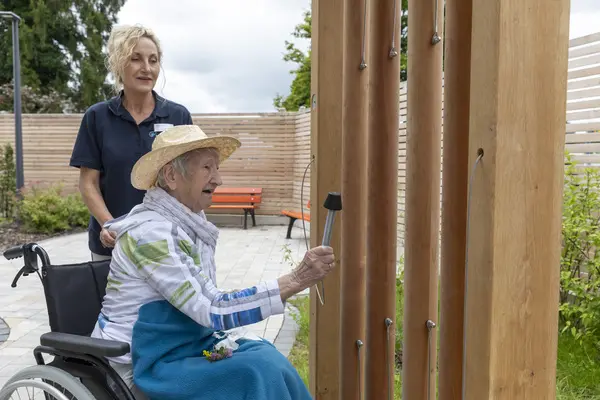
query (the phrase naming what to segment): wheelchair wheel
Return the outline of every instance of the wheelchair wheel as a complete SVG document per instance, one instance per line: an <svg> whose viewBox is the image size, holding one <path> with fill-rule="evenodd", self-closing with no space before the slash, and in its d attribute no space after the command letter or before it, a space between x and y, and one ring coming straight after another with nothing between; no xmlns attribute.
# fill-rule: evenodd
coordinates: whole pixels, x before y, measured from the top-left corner
<svg viewBox="0 0 600 400"><path fill-rule="evenodd" d="M8 380L4 387L0 391L0 400L19 399L64 400L96 400L88 390L79 380L63 370L51 366L43 365L35 365L24 369L20 371Z"/></svg>

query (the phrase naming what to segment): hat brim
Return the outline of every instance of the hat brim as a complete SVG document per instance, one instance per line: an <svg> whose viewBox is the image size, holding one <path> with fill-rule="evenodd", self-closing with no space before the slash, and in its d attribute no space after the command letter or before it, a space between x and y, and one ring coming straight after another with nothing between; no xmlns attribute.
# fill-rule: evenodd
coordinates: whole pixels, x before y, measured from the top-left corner
<svg viewBox="0 0 600 400"><path fill-rule="evenodd" d="M140 158L133 167L131 175L131 182L134 187L141 190L148 190L155 184L158 173L162 167L177 157L185 153L196 149L207 148L216 148L220 155L220 164L227 159L241 146L241 142L236 138L225 136L215 136L185 143L178 145L170 146L151 151Z"/></svg>

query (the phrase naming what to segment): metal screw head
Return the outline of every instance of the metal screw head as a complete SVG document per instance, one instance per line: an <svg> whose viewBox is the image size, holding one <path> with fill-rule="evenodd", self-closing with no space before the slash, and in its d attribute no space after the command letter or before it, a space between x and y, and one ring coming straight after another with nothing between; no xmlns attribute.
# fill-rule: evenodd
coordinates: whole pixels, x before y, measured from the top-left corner
<svg viewBox="0 0 600 400"><path fill-rule="evenodd" d="M441 39L437 32L433 35L431 42L433 46L441 41Z"/></svg>

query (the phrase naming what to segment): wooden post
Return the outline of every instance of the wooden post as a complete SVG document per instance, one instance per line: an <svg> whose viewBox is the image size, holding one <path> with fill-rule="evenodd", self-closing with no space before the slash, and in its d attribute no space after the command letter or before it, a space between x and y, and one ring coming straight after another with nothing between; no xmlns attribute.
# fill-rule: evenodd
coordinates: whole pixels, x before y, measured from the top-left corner
<svg viewBox="0 0 600 400"><path fill-rule="evenodd" d="M395 313L397 250L397 188L399 112L400 59L399 50L400 2L393 0L370 1L369 66L368 155L368 171L367 240L367 267L366 274L367 294L365 384L365 400L380 400L390 398L388 394L394 390L395 340Z"/></svg>
<svg viewBox="0 0 600 400"><path fill-rule="evenodd" d="M416 400L434 398L436 391L436 375L437 329L426 324L429 320L436 324L438 312L437 290L440 202L442 97L442 42L432 43L434 28L434 16L437 16L437 32L441 36L443 29L443 1L409 0L408 69L406 199L405 219L406 223L405 258L403 371L402 382L403 399Z"/></svg>
<svg viewBox="0 0 600 400"><path fill-rule="evenodd" d="M340 370L339 391L341 400L359 400L363 398L361 392L364 386L360 378L364 378L364 372L360 361L364 360L365 324L365 289L366 235L367 163L367 96L368 72L366 58L367 45L365 33L368 29L365 5L366 0L344 0L343 57L343 102L342 195L343 213L341 239L341 260L344 266L341 270L341 314L340 351L339 366ZM356 345L360 339L361 346Z"/></svg>
<svg viewBox="0 0 600 400"><path fill-rule="evenodd" d="M471 22L472 0L446 0L444 87L444 107L442 193L441 277L439 375L439 400L461 400L462 374L464 295L467 204L469 127L470 68L471 62Z"/></svg>
<svg viewBox="0 0 600 400"><path fill-rule="evenodd" d="M312 90L311 133L311 152L315 159L311 171L311 223L310 228L311 246L321 245L327 212L323 205L328 193L341 191L342 121L342 108L343 28L343 0L312 0L312 56L311 79ZM340 307L340 272L343 266L337 259L337 267L324 281L324 306L320 303L314 287L310 291L311 300L309 365L310 385L313 397L317 400L339 400L339 363ZM340 249L340 226L343 221L343 211L336 218L330 244L339 259Z"/></svg>
<svg viewBox="0 0 600 400"><path fill-rule="evenodd" d="M466 327L467 343L465 376L466 382L466 399L507 399L550 400L555 398L555 383L558 325L559 271L561 244L561 217L563 184L569 25L569 0L492 0L473 2L469 166L475 169L469 218ZM483 149L483 159L474 166L479 149Z"/></svg>

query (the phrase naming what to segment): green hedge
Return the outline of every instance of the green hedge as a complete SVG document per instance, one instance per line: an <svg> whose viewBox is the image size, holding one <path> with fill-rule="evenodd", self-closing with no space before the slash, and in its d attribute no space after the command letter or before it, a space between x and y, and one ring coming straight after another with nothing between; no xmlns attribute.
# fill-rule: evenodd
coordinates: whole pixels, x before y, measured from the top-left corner
<svg viewBox="0 0 600 400"><path fill-rule="evenodd" d="M19 218L25 229L30 232L51 233L66 231L79 227L87 227L90 214L79 193L67 195L62 195L62 186L54 186L47 189L38 189L34 188L24 193L23 197L18 206Z"/></svg>

